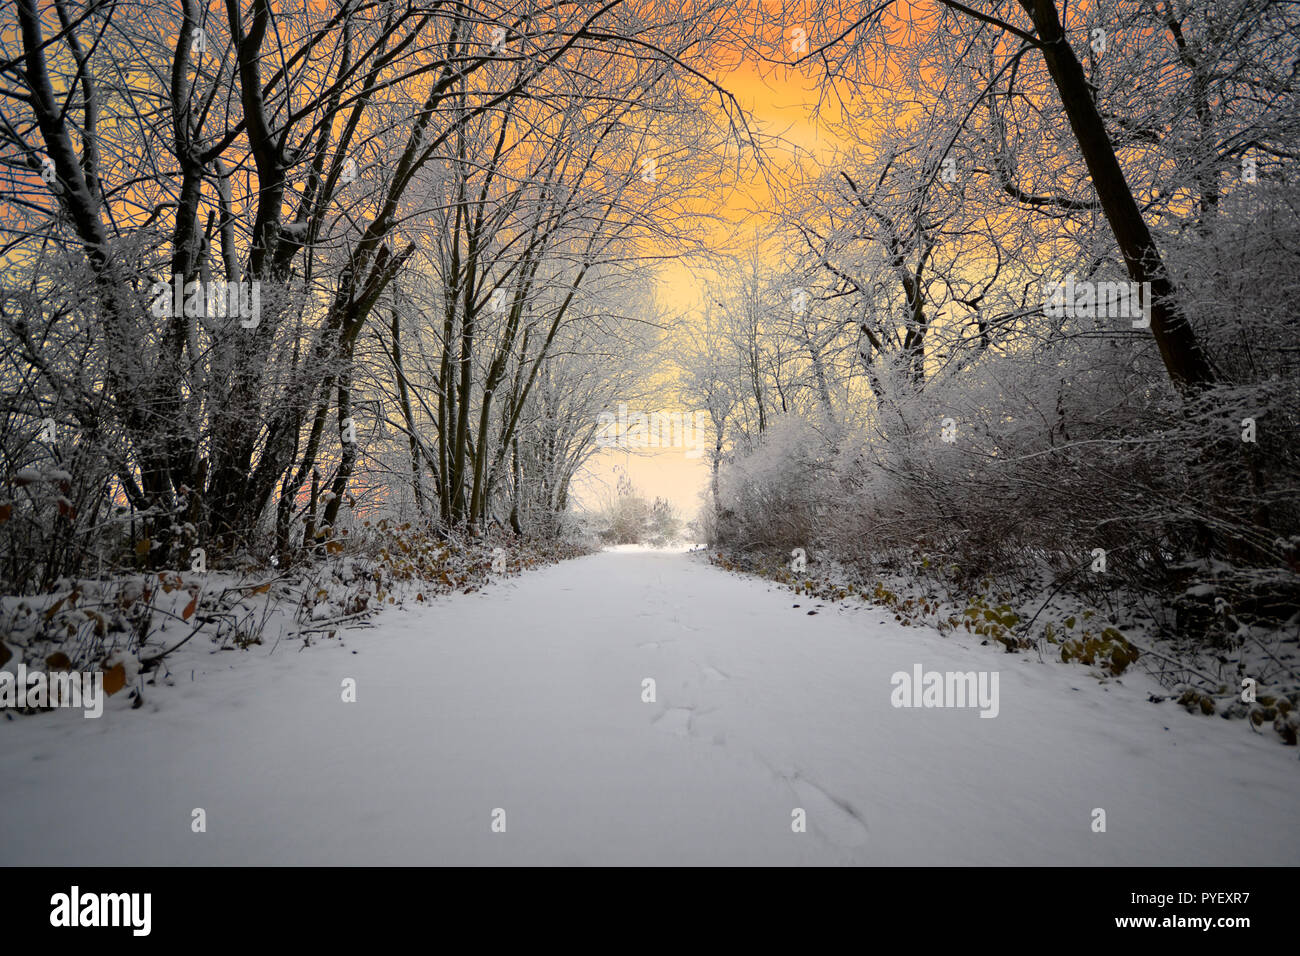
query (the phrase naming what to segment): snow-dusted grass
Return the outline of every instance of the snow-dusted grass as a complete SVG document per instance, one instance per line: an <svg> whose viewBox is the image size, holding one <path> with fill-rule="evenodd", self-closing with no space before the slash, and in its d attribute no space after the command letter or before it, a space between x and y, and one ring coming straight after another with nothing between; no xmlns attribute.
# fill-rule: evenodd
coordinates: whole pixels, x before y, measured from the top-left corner
<svg viewBox="0 0 1300 956"><path fill-rule="evenodd" d="M782 586L710 567L703 555L616 550L564 562L476 591L387 611L369 626L305 650L254 646L239 655L186 652L175 686L156 688L137 711L116 697L100 721L65 712L0 723L0 800L6 808L0 863L385 864L449 863L1294 864L1300 861L1296 752L1232 724L1146 700L1159 687L1136 671L1101 686L1081 669L991 650L972 635L901 626L878 608L794 597ZM902 709L891 706L891 675L920 663L926 670L1000 670L1000 713L990 720L969 709ZM206 810L207 833L191 833L192 809ZM795 807L807 811L808 833L790 830ZM1093 808L1106 809L1107 832L1091 831ZM342 702L343 679L356 680L357 702ZM641 701L645 678L657 681L656 702ZM496 808L506 810L506 833L490 829Z"/></svg>
<svg viewBox="0 0 1300 956"><path fill-rule="evenodd" d="M0 596L0 669L104 671L109 695L121 692L138 708L153 686L174 684L174 670L193 655L245 650L258 645L308 647L318 640L334 638L343 626L357 626L385 608L429 601L436 595L456 591L471 593L489 581L588 551L584 546L564 541L531 541L511 538L441 539L403 524L382 523L358 529L360 534L331 540L323 551L287 571L260 565L250 557L234 558L224 570L191 569L107 574L97 579L60 579L48 594ZM17 706L0 695L5 714L38 712L36 708Z"/></svg>

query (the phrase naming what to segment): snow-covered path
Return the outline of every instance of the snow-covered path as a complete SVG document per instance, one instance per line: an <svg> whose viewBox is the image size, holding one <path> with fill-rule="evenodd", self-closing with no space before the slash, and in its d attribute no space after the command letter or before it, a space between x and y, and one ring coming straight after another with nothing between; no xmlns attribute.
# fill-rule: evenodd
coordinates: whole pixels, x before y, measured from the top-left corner
<svg viewBox="0 0 1300 956"><path fill-rule="evenodd" d="M1153 686L1141 675L1102 688L1087 672L896 624L877 608L824 606L763 582L731 575L688 553L606 552L527 574L478 592L383 615L377 625L307 649L198 656L209 670L154 692L138 712L117 698L99 721L64 712L0 723L0 863L87 864L746 864L779 863L958 864L1297 864L1300 858L1296 752L1242 725L1145 701ZM919 664L928 670L1000 670L1000 714L983 720L974 709L904 709L891 706L891 675ZM1092 808L1106 809L1107 833L1092 833ZM206 811L207 833L191 832L192 809ZM792 810L807 813L808 832L792 833ZM343 679L356 679L357 702L342 702ZM657 702L642 702L644 678L657 681ZM491 830L496 808L505 810L506 833Z"/></svg>

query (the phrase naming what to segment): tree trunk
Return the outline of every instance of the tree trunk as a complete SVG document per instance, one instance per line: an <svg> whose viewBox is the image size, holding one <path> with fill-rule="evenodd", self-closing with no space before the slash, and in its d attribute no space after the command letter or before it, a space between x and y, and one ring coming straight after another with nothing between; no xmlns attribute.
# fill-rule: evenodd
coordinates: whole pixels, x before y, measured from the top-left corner
<svg viewBox="0 0 1300 956"><path fill-rule="evenodd" d="M1042 52L1085 161L1098 196L1133 282L1150 283L1151 307L1151 329L1170 378L1183 391L1193 391L1212 384L1216 376L1179 304L1177 291L1125 177L1077 56L1065 37L1054 0L1020 0L1034 22Z"/></svg>

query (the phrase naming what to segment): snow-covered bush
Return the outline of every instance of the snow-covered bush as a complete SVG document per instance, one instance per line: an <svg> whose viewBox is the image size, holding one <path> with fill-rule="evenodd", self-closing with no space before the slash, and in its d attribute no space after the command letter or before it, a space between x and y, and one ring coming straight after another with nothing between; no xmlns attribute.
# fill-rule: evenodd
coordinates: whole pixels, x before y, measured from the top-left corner
<svg viewBox="0 0 1300 956"><path fill-rule="evenodd" d="M739 456L722 471L719 482L719 505L724 520L717 532L726 546L740 550L767 550L788 551L796 547L807 547L828 528L838 486L834 476L830 438L811 420L789 414L773 422L747 455Z"/></svg>
<svg viewBox="0 0 1300 956"><path fill-rule="evenodd" d="M669 501L658 497L651 501L635 488L626 476L621 476L615 494L605 507L588 516L587 523L596 538L606 545L647 544L654 547L665 547L680 541L684 530L681 519Z"/></svg>
<svg viewBox="0 0 1300 956"><path fill-rule="evenodd" d="M971 591L991 577L1024 589L1058 587L1096 604L1121 590L1151 602L1164 629L1216 642L1233 641L1238 625L1286 621L1300 605L1300 459L1300 426L1294 410L1295 382L1280 378L1208 389L1189 401L1158 381L1136 356L1109 345L1066 341L1036 350L987 355L960 375L940 378L921 391L884 403L875 429L859 434L825 434L795 416L776 421L750 451L723 466L715 542L730 548L766 550L779 556L798 546L817 549L868 574L918 562Z"/></svg>

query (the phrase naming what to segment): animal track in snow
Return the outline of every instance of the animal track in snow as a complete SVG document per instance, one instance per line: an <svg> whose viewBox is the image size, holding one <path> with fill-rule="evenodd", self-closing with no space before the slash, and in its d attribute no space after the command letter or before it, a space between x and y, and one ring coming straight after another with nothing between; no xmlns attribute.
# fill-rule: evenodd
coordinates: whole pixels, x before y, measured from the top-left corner
<svg viewBox="0 0 1300 956"><path fill-rule="evenodd" d="M798 795L807 814L808 824L829 841L841 847L850 848L865 846L868 840L869 828L859 812L848 802L829 793L796 772L786 778Z"/></svg>
<svg viewBox="0 0 1300 956"><path fill-rule="evenodd" d="M680 737L686 737L690 735L692 719L692 708L686 707L670 707L655 718L652 723L656 728Z"/></svg>

